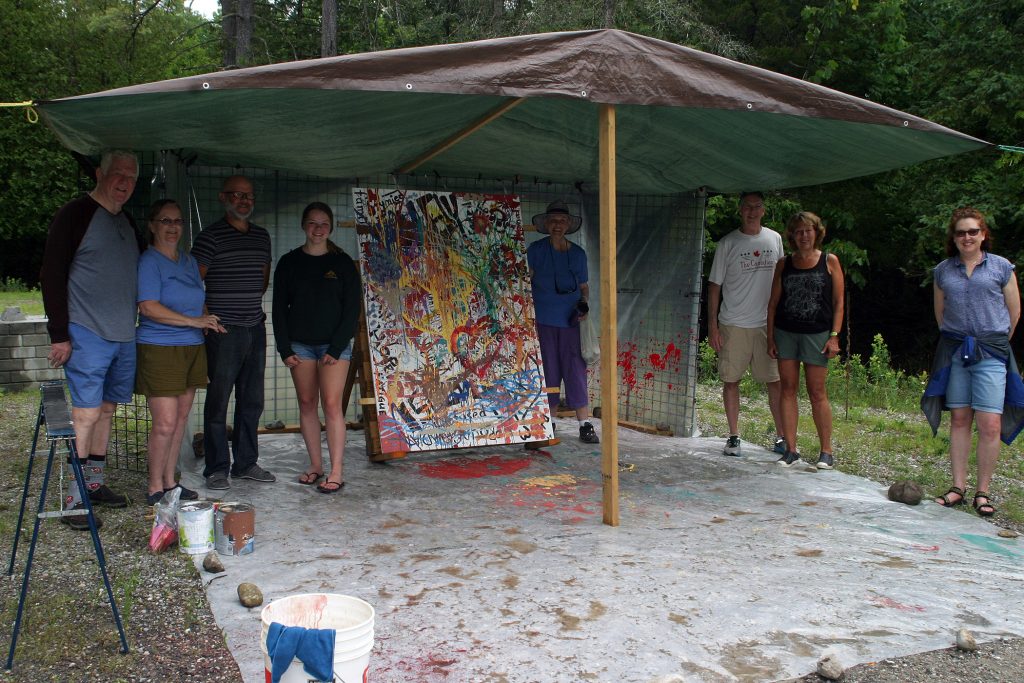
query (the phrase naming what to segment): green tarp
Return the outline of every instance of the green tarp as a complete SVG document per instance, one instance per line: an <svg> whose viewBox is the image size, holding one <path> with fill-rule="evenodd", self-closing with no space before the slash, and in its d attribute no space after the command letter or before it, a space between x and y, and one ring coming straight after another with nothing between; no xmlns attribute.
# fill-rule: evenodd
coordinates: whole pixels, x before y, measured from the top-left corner
<svg viewBox="0 0 1024 683"><path fill-rule="evenodd" d="M616 104L618 190L624 192L667 194L703 187L722 192L753 188L770 189L817 184L874 173L984 147L987 143L906 113L819 86L659 40L613 29L523 36L285 63L183 78L38 103L40 113L68 148L87 155L115 146L139 151L170 149L214 165L272 168L329 177L366 178L392 173L508 101L523 98L521 103L416 169L449 177L518 178L593 183L598 177L597 126L598 104Z"/></svg>

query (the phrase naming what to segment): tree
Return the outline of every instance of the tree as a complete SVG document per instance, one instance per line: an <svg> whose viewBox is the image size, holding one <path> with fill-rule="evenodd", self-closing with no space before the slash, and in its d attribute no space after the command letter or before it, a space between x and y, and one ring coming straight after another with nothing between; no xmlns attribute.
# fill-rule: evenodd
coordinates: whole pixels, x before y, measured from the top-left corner
<svg viewBox="0 0 1024 683"><path fill-rule="evenodd" d="M0 49L0 101L15 102L58 98L146 81L162 79L215 68L216 39L205 19L186 9L181 0L141 1L113 0L0 0L0 16L4 16L5 34ZM74 160L41 123L30 123L25 110L3 109L0 114L0 220L0 266L4 275L33 283L37 279L42 240L54 211L90 183L78 174Z"/></svg>

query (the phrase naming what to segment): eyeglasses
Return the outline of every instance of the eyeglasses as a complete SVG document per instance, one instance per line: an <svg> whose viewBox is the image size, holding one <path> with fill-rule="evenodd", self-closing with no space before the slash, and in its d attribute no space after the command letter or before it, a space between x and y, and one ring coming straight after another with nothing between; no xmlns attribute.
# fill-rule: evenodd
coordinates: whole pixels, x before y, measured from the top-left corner
<svg viewBox="0 0 1024 683"><path fill-rule="evenodd" d="M230 191L224 192L224 194L234 200L237 201L244 199L251 201L255 200L256 196L253 192Z"/></svg>
<svg viewBox="0 0 1024 683"><path fill-rule="evenodd" d="M971 228L969 229L959 230L955 230L954 233L955 238L961 239L967 236L975 237L979 235L981 231L981 228Z"/></svg>
<svg viewBox="0 0 1024 683"><path fill-rule="evenodd" d="M183 225L184 223L183 219L181 218L172 219L172 218L165 217L163 218L156 219L153 221L165 227L175 226L179 227Z"/></svg>

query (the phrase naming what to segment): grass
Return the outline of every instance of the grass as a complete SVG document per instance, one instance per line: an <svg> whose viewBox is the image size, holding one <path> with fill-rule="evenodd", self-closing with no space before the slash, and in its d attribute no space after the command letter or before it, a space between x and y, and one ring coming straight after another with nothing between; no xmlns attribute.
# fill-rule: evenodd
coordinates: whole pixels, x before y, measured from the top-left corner
<svg viewBox="0 0 1024 683"><path fill-rule="evenodd" d="M41 292L37 290L29 291L0 291L0 312L9 307L16 306L20 308L22 313L28 316L38 316L44 314Z"/></svg>
<svg viewBox="0 0 1024 683"><path fill-rule="evenodd" d="M874 390L853 393L849 415L844 412L842 397L843 386L830 377L829 387L833 408L833 443L837 469L887 485L901 479L913 480L921 485L927 496L943 494L951 484L949 457L948 415L944 415L943 423L937 435L932 437L930 428L916 404L920 397L919 381L915 377L898 387L887 387L884 393ZM996 519L1004 518L1020 525L1024 520L1024 437L1009 446L1003 446L990 492L994 495L998 511ZM770 447L775 431L764 388L747 378L741 384L740 436L745 440ZM728 430L722 406L720 385L707 378L698 387L697 400L699 428L705 436L727 436ZM819 446L806 395L802 389L799 401L798 451L808 456L817 453ZM975 460L972 452L969 470L969 490L974 488ZM886 397L889 407L878 405L882 396Z"/></svg>

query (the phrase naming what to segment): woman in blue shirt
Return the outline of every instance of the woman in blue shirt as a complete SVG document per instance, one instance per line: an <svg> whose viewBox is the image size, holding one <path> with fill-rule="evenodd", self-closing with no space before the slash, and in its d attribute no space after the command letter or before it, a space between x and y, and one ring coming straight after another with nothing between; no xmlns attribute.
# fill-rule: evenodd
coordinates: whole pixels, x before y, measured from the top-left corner
<svg viewBox="0 0 1024 683"><path fill-rule="evenodd" d="M950 452L953 486L935 501L947 507L964 504L967 494L967 470L972 438L972 422L977 425L977 486L972 505L980 516L992 516L996 510L988 491L999 453L1009 367L1013 365L1009 342L1020 316L1020 296L1013 265L1003 257L990 253L992 238L983 214L971 207L955 210L947 228L946 252L949 258L939 264L934 271L934 312L942 337L939 343L939 354L943 359L929 386L926 396L938 390L936 385L944 380L944 401L951 414Z"/></svg>
<svg viewBox="0 0 1024 683"><path fill-rule="evenodd" d="M150 246L140 257L138 265L138 293L139 323L136 331L137 361L135 392L146 396L152 420L148 446L149 482L147 504L154 505L168 492L179 485L175 480L175 470L184 432L196 390L208 383L203 331L226 332L215 316L204 312L205 293L195 260L179 248L183 227L181 208L173 199L160 199L151 206L148 216ZM181 500L198 499L197 492L181 487Z"/></svg>

